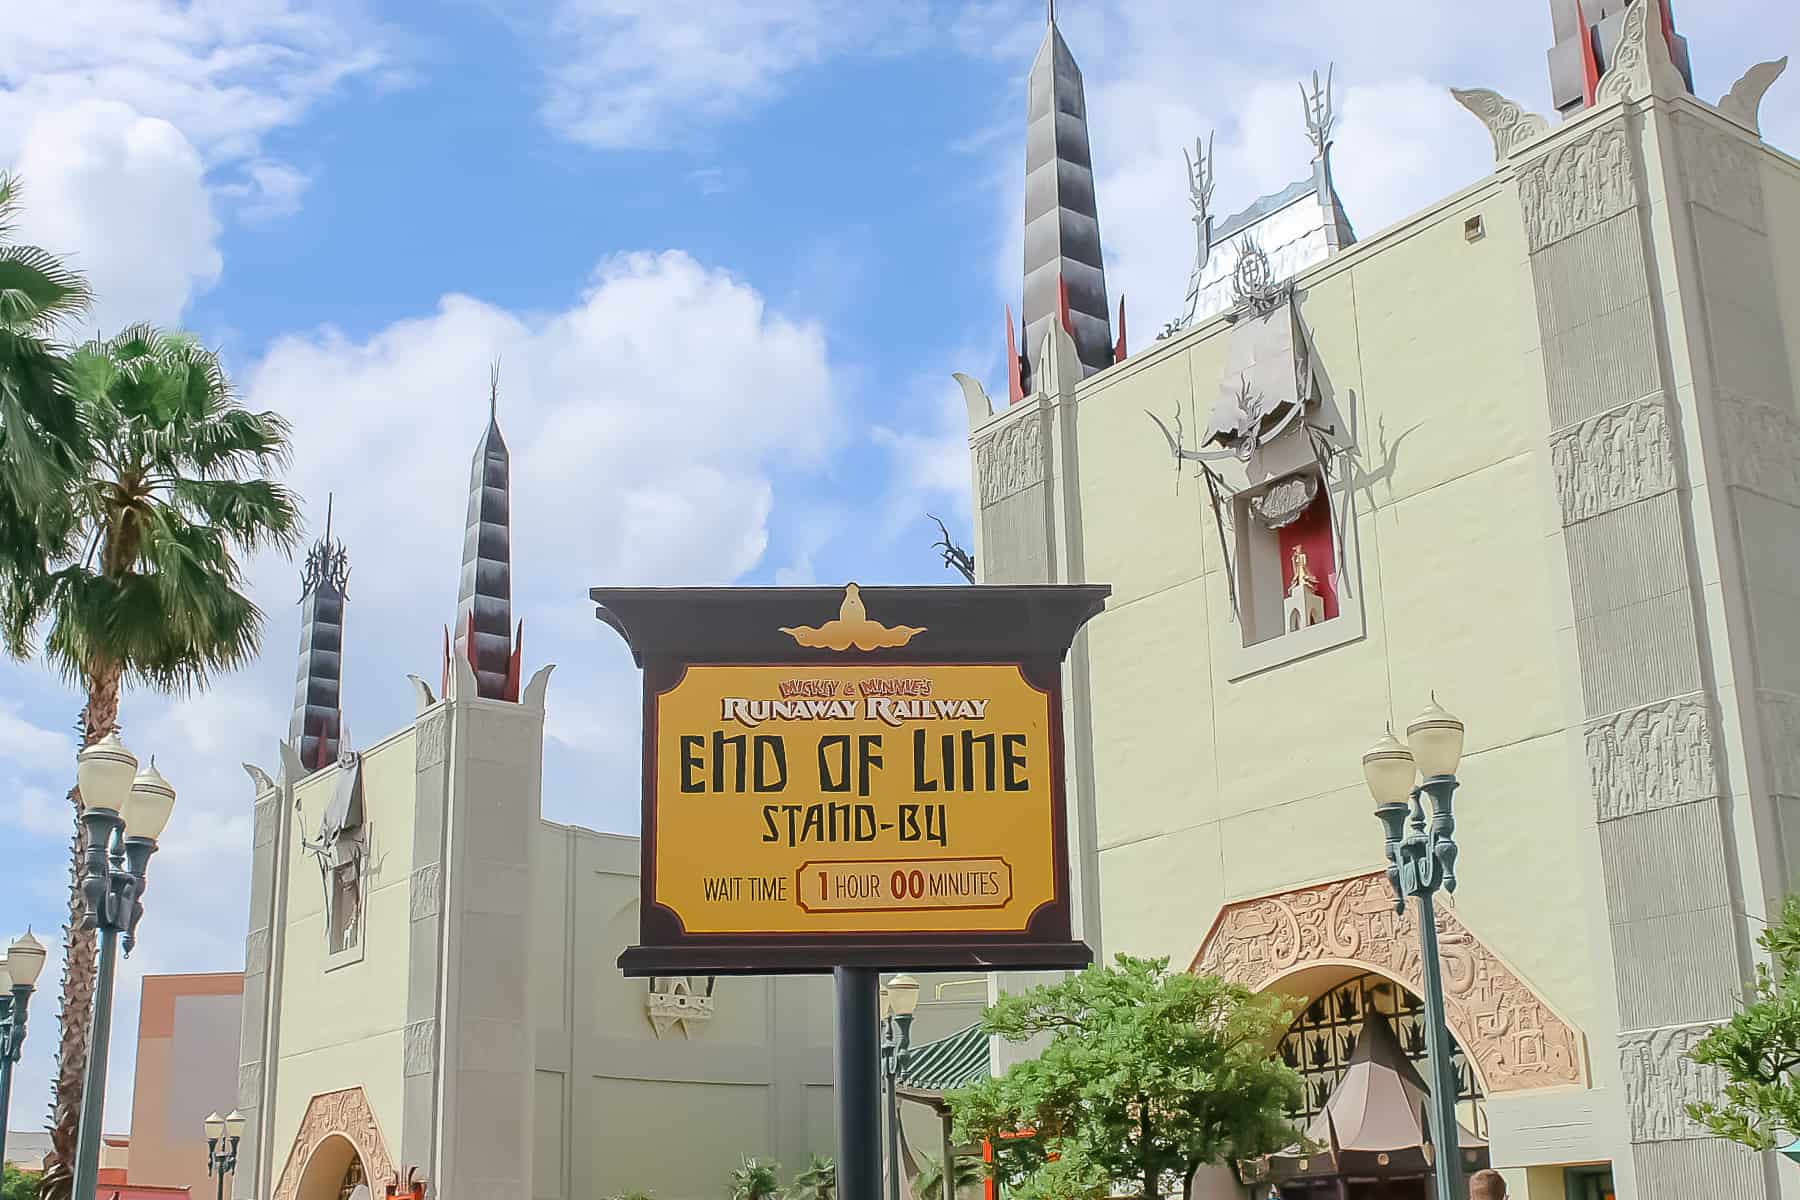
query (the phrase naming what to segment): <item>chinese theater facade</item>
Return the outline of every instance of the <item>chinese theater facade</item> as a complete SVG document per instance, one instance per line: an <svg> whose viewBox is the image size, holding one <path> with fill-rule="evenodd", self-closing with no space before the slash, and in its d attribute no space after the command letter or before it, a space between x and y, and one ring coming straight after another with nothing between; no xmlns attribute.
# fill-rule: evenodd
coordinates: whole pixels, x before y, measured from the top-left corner
<svg viewBox="0 0 1800 1200"><path fill-rule="evenodd" d="M1009 329L1004 392L959 375L969 407L978 579L985 583L1108 583L1114 595L1071 652L1066 713L1078 914L1097 952L1157 955L1301 1002L1283 1052L1308 1084L1300 1126L1319 1118L1351 1071L1412 1078L1404 1062L1355 1058L1357 1038L1377 1016L1409 1060L1422 1052L1421 970L1414 910L1398 915L1359 759L1369 744L1438 697L1468 723L1459 797L1460 886L1437 920L1466 1132L1519 1197L1740 1200L1800 1194L1800 1170L1704 1135L1683 1104L1716 1094L1720 1081L1683 1053L1738 1005L1755 960L1754 938L1800 870L1800 300L1800 162L1761 140L1757 107L1781 65L1756 66L1716 105L1693 95L1685 44L1662 1L1557 3L1553 80L1560 120L1481 89L1454 93L1496 152L1493 173L1393 227L1358 241L1331 177L1331 83L1311 85L1304 114L1315 156L1299 183L1221 221L1210 210L1216 165L1205 142L1187 165L1198 233L1187 303L1154 342L1131 353L1110 318L1079 68L1053 22L1029 78L1024 311ZM1217 1195L1413 1195L1216 1180Z"/></svg>

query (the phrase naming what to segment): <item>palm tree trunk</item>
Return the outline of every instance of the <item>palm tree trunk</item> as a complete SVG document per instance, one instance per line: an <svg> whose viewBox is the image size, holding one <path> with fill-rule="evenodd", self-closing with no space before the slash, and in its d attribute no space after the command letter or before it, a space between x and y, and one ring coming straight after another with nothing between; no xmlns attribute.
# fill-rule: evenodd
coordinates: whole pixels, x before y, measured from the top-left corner
<svg viewBox="0 0 1800 1200"><path fill-rule="evenodd" d="M59 1003L60 1034L53 1091L51 1125L53 1161L43 1178L40 1200L70 1200L93 1013L96 978L96 945L94 931L84 927L85 907L81 887L85 879L85 844L79 819L81 804L78 786L67 793L77 820L71 844L69 919L64 928L64 962ZM121 669L109 665L90 673L88 700L80 717L83 749L101 739L117 725Z"/></svg>

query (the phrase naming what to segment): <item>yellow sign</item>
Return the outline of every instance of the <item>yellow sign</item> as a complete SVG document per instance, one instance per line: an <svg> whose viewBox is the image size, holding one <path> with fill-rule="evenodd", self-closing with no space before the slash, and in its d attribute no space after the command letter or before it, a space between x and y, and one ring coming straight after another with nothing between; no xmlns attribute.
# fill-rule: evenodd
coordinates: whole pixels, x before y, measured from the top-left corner
<svg viewBox="0 0 1800 1200"><path fill-rule="evenodd" d="M789 665L692 665L654 705L655 783L651 896L676 914L689 934L934 933L1024 933L1035 910L1056 900L1057 852L1051 698L1010 665Z"/></svg>

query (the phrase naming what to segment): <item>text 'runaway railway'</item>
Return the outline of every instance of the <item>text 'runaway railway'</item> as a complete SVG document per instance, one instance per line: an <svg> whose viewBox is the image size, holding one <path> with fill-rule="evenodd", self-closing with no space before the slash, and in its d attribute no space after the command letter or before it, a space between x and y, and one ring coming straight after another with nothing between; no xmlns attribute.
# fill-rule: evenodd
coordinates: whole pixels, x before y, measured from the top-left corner
<svg viewBox="0 0 1800 1200"><path fill-rule="evenodd" d="M629 974L684 971L777 973L828 970L838 965L1040 967L1082 965L1088 948L1071 938L1062 749L1061 663L1078 628L1104 604L1104 587L857 588L842 589L595 589L601 618L622 632L644 670L644 789L641 940L620 959Z"/></svg>

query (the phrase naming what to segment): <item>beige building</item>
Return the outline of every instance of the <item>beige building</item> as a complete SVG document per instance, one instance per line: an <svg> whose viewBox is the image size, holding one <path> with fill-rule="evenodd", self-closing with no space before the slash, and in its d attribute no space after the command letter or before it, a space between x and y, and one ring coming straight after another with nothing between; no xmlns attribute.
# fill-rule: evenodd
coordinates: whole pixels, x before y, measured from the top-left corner
<svg viewBox="0 0 1800 1200"><path fill-rule="evenodd" d="M1365 747L1438 697L1469 726L1457 815L1461 885L1440 921L1465 1110L1518 1197L1725 1200L1800 1195L1800 1168L1704 1136L1682 1107L1719 1086L1682 1053L1736 1006L1755 959L1754 935L1800 871L1800 409L1800 163L1759 138L1756 108L1781 65L1756 67L1717 105L1693 96L1662 0L1589 4L1584 30L1558 0L1559 65L1577 69L1566 119L1552 122L1488 91L1457 93L1494 140L1495 172L1398 225L1356 242L1330 180L1329 96L1308 105L1317 158L1302 183L1223 223L1211 219L1211 162L1194 168L1198 257L1188 307L1157 342L1126 357L1109 332L1079 72L1053 27L1032 76L1024 329L1041 330L1010 363L1008 397L968 380L979 572L986 582L1107 582L1114 596L1071 653L1068 728L1085 932L1103 953L1155 954L1309 1002L1285 1049L1307 1073L1309 1116L1343 1075L1345 1013L1381 1008L1408 1042L1419 1031L1417 928L1394 916L1380 834L1358 764Z"/></svg>
<svg viewBox="0 0 1800 1200"><path fill-rule="evenodd" d="M232 973L145 976L142 984L135 1062L127 1177L133 1184L190 1189L194 1196L207 1195L215 1182L210 1178L204 1122L211 1113L228 1113L238 1101L236 1053L240 1040L243 976Z"/></svg>
<svg viewBox="0 0 1800 1200"><path fill-rule="evenodd" d="M417 712L412 724L359 751L344 745L337 697L348 574L345 550L327 535L308 556L295 714L275 778L255 766L252 886L236 1101L247 1121L232 1195L260 1200L349 1200L415 1192L451 1200L587 1200L644 1190L663 1200L710 1200L729 1189L728 1173L748 1154L781 1163L784 1183L814 1153L833 1153L832 1002L829 979L672 977L626 980L615 963L638 935L639 840L542 820L542 738L551 667L521 681L516 636L508 624L507 455L497 425L490 422L472 471L460 636L446 657L438 691L415 677ZM923 1043L976 1021L986 991L928 978L914 1034ZM935 1154L937 1123L922 1109L910 1116L913 1145Z"/></svg>

